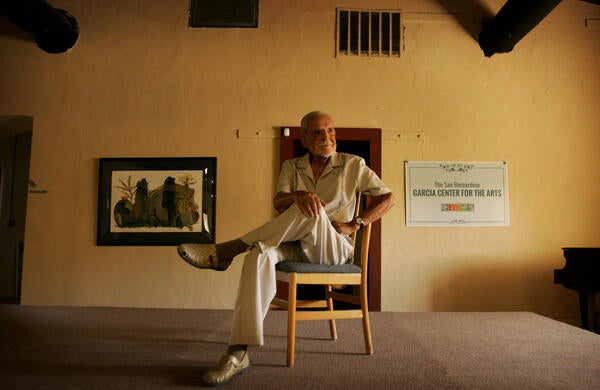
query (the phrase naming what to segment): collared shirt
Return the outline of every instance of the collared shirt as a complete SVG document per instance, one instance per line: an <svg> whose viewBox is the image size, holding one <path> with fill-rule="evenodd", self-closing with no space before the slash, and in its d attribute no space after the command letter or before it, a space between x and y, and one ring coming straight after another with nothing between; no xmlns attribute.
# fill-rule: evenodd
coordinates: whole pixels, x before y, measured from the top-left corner
<svg viewBox="0 0 600 390"><path fill-rule="evenodd" d="M277 192L292 192L301 190L315 193L326 202L325 210L331 221L347 222L353 219L357 191L373 196L383 195L392 192L366 164L362 157L344 153L334 153L331 157L321 176L315 181L311 166L309 154L290 160L285 161L282 166L277 187Z"/></svg>

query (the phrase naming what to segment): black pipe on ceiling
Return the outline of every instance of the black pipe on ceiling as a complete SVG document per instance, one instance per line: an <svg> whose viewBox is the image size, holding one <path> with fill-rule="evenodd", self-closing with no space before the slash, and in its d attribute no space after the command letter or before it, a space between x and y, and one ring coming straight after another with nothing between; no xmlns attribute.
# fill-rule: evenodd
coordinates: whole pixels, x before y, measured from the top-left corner
<svg viewBox="0 0 600 390"><path fill-rule="evenodd" d="M64 10L54 8L44 0L0 0L0 13L17 25L32 34L36 42L41 49L49 53L62 53L73 47L77 40L79 35L79 29L77 21L74 17Z"/></svg>
<svg viewBox="0 0 600 390"><path fill-rule="evenodd" d="M484 19L482 29L479 35L479 44L486 57L490 57L496 53L506 53L511 51L516 44L559 4L561 0L508 0L492 20Z"/></svg>

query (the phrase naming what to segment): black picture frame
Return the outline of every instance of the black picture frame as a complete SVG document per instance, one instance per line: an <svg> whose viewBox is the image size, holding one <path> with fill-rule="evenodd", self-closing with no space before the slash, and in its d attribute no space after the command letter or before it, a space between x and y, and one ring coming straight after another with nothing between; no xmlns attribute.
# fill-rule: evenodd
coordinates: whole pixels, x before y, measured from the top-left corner
<svg viewBox="0 0 600 390"><path fill-rule="evenodd" d="M215 243L215 233L217 161L215 157L199 157L161 158L99 158L99 167L97 241L97 245L177 245L190 242L201 243Z"/></svg>

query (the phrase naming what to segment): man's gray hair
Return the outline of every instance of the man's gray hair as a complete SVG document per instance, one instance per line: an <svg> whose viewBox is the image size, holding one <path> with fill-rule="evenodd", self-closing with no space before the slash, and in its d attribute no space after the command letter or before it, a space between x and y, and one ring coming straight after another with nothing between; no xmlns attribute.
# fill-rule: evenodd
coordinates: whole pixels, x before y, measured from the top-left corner
<svg viewBox="0 0 600 390"><path fill-rule="evenodd" d="M301 120L301 127L302 133L303 135L307 133L309 129L308 128L310 122L313 118L317 117L326 116L330 118L330 115L322 111L312 111L304 116Z"/></svg>

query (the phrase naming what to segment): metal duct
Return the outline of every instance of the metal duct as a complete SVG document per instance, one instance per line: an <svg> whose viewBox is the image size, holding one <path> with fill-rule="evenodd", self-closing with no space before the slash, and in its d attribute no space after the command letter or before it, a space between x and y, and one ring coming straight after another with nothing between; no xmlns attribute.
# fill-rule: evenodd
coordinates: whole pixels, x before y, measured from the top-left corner
<svg viewBox="0 0 600 390"><path fill-rule="evenodd" d="M13 22L33 35L36 42L41 49L49 53L59 53L64 52L73 47L79 36L79 29L78 24L75 18L65 11L61 9L56 9L43 0L2 0L0 3L0 13Z"/></svg>

